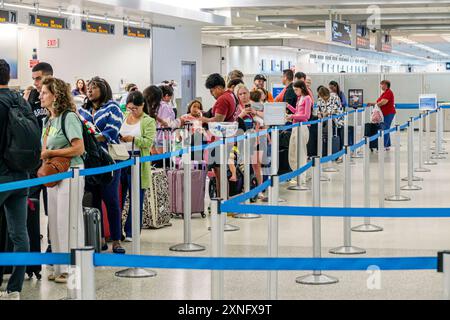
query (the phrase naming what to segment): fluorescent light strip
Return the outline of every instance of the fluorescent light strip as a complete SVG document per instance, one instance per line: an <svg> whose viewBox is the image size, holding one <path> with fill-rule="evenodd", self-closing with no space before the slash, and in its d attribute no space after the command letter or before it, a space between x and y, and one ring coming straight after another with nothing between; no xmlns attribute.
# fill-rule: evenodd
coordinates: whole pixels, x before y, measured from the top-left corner
<svg viewBox="0 0 450 320"><path fill-rule="evenodd" d="M450 57L447 53L441 51L428 46L417 42L413 40L403 37L394 37L394 39L405 43L408 44L413 45L424 50L437 54L443 57Z"/></svg>

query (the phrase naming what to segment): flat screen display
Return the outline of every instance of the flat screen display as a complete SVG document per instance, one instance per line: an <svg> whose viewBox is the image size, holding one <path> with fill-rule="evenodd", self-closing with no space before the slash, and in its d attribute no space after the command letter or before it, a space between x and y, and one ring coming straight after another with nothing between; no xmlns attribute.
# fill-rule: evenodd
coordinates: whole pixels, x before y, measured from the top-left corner
<svg viewBox="0 0 450 320"><path fill-rule="evenodd" d="M437 109L437 96L434 94L424 94L419 96L419 109L424 110L433 110Z"/></svg>
<svg viewBox="0 0 450 320"><path fill-rule="evenodd" d="M351 25L349 25L342 23L334 21L332 21L331 25L331 29L332 41L339 42L344 44L351 45Z"/></svg>
<svg viewBox="0 0 450 320"><path fill-rule="evenodd" d="M359 108L363 107L363 90L361 89L349 89L348 94L348 103L349 107L355 108Z"/></svg>

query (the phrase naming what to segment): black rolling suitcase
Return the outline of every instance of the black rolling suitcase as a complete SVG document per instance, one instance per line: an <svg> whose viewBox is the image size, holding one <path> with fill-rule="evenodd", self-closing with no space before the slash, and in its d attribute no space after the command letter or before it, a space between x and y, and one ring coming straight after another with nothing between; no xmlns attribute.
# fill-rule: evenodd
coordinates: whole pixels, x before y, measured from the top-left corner
<svg viewBox="0 0 450 320"><path fill-rule="evenodd" d="M87 207L83 207L84 232L85 238L85 245L94 247L96 253L101 253L101 215L99 210L95 208Z"/></svg>
<svg viewBox="0 0 450 320"><path fill-rule="evenodd" d="M370 137L377 134L379 129L381 129L381 125L380 124L370 123L366 123L365 125L364 132L364 136ZM369 146L371 150L376 149L378 149L378 138L377 140L371 141Z"/></svg>

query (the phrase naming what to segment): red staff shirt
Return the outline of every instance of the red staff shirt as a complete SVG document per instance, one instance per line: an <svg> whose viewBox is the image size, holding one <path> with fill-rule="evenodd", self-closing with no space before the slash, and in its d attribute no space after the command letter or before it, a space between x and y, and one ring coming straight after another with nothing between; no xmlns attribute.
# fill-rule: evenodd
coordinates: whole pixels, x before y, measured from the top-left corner
<svg viewBox="0 0 450 320"><path fill-rule="evenodd" d="M385 105L381 107L381 110L383 114L383 116L386 116L391 114L395 114L396 112L394 105L394 96L393 92L389 89L385 90L382 95L378 98L377 103L384 99L388 100L388 101Z"/></svg>

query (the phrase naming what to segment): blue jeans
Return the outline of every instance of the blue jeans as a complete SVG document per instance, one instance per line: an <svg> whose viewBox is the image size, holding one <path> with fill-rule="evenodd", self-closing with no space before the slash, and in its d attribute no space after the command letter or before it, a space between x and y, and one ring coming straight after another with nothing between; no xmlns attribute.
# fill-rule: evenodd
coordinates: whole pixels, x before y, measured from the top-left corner
<svg viewBox="0 0 450 320"><path fill-rule="evenodd" d="M131 193L132 195L131 173L130 168L126 168L122 169L122 180L124 176L125 175L127 179L127 187L126 189L122 189L122 196L123 201L122 203L124 207L125 203L125 199L128 190L129 198L130 202L129 203L128 214L124 228L125 233L127 238L128 237L132 237L132 212ZM140 189L140 224L142 228L142 219L143 203L145 190L141 188Z"/></svg>
<svg viewBox="0 0 450 320"><path fill-rule="evenodd" d="M14 247L14 252L29 252L29 240L27 226L27 199L28 189L21 189L19 190L9 191L0 193L0 206L4 209L7 225L7 230ZM18 266L13 268L12 274L8 282L7 289L8 292L15 292L13 291L21 292L23 284L26 268L26 266Z"/></svg>
<svg viewBox="0 0 450 320"><path fill-rule="evenodd" d="M104 201L107 211L108 220L110 229L111 240L116 241L120 241L122 234L122 228L121 213L119 201L119 185L121 178L121 171L120 169L113 172L113 179L111 183L107 185L97 186L93 186L86 184L86 191L92 192L93 198L93 207L99 209L102 213L102 207L101 202ZM104 237L103 218L102 214L102 237Z"/></svg>
<svg viewBox="0 0 450 320"><path fill-rule="evenodd" d="M386 130L390 128L393 120L395 116L395 114L391 114L384 116L383 129L384 130ZM390 134L385 134L384 137L384 147L386 148L391 146Z"/></svg>

